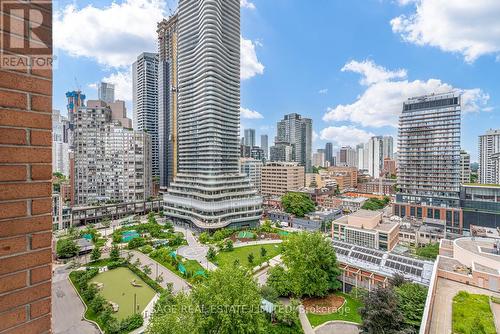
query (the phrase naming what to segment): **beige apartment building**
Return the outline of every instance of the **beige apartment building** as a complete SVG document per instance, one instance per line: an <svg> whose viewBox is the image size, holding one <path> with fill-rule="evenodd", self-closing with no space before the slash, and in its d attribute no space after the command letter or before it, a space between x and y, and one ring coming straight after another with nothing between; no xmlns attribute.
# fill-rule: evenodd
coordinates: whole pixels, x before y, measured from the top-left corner
<svg viewBox="0 0 500 334"><path fill-rule="evenodd" d="M299 166L295 163L277 162L271 162L262 167L262 181L261 185L262 191L262 195L267 196L283 196L286 192L297 189L305 185L305 173L304 166Z"/></svg>

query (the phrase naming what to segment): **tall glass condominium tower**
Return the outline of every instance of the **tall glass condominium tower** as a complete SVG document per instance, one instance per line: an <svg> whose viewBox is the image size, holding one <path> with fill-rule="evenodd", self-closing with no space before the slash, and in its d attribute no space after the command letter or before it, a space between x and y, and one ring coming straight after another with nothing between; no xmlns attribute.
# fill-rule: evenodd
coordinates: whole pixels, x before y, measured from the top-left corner
<svg viewBox="0 0 500 334"><path fill-rule="evenodd" d="M241 172L238 164L239 154L240 66L240 0L180 0L178 11L178 171L164 198L165 212L171 218L187 222L203 229L219 228L227 226L248 226L257 224L262 211L262 199L250 185L249 179Z"/></svg>
<svg viewBox="0 0 500 334"><path fill-rule="evenodd" d="M411 203L429 206L442 207L458 207L460 186L460 144L461 102L459 93L446 93L413 98L404 103L399 123L399 132L398 155L399 162L398 183L401 189L396 198L397 203ZM436 217L428 218L441 218L436 213Z"/></svg>

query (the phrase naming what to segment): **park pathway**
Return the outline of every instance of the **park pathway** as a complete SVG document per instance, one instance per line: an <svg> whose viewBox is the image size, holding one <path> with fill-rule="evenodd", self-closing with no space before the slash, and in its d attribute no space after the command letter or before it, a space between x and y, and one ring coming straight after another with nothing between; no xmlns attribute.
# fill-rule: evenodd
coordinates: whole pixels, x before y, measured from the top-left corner
<svg viewBox="0 0 500 334"><path fill-rule="evenodd" d="M138 259L140 260L141 264L141 271L143 265L149 265L152 271L148 276L155 281L157 275L162 275L164 280L160 284L163 288L167 287L167 283L172 283L173 287L173 292L178 293L182 291L189 292L191 288L189 284L183 279L156 261L150 258L144 254L138 251L132 250L127 252L132 255L130 262L133 263Z"/></svg>
<svg viewBox="0 0 500 334"><path fill-rule="evenodd" d="M190 260L195 260L199 262L201 266L208 270L213 270L217 269L217 266L209 261L206 256L209 248L208 246L200 244L193 234L191 230L184 228L179 227L175 226L175 231L183 233L188 243L188 245L183 246L178 249L177 252L179 255Z"/></svg>
<svg viewBox="0 0 500 334"><path fill-rule="evenodd" d="M70 270L65 266L55 267L52 280L52 329L54 334L71 334L75 333L84 334L101 334L100 330L93 324L83 319L83 315L85 311L85 307L69 280L69 274Z"/></svg>

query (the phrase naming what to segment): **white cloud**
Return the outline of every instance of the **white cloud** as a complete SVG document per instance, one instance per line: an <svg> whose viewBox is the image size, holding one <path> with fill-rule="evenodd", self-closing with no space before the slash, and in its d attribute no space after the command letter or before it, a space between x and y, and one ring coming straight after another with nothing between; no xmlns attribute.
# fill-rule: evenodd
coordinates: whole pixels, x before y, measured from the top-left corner
<svg viewBox="0 0 500 334"><path fill-rule="evenodd" d="M402 103L410 97L425 95L435 93L442 93L457 90L463 92L462 101L462 112L477 112L486 106L490 96L478 88L472 89L459 89L438 79L429 79L426 81L417 80L413 81L405 80L391 80L387 79L370 84L363 93L352 104L339 105L329 108L323 117L323 121L350 121L364 126L379 127L387 126L398 127L398 120L402 107Z"/></svg>
<svg viewBox="0 0 500 334"><path fill-rule="evenodd" d="M104 82L110 83L115 85L115 99L119 100L130 101L132 100L132 78L131 71L129 68L128 70L115 72L104 78L101 80Z"/></svg>
<svg viewBox="0 0 500 334"><path fill-rule="evenodd" d="M242 118L247 119L262 119L263 117L263 115L256 111L246 108L240 107L240 114Z"/></svg>
<svg viewBox="0 0 500 334"><path fill-rule="evenodd" d="M315 142L319 137L318 133L314 130L312 132L312 141Z"/></svg>
<svg viewBox="0 0 500 334"><path fill-rule="evenodd" d="M98 89L98 84L96 83L90 83L86 86L91 89L96 90Z"/></svg>
<svg viewBox="0 0 500 334"><path fill-rule="evenodd" d="M344 67L340 70L343 72L352 72L361 74L362 76L360 83L363 85L370 85L382 81L386 81L392 79L399 79L406 78L407 74L407 70L401 69L394 71L387 70L387 69L374 63L372 60L365 60L360 62L353 60L344 65Z"/></svg>
<svg viewBox="0 0 500 334"><path fill-rule="evenodd" d="M252 1L244 0L240 0L240 6L243 8L245 8L253 10L256 8L254 3L250 2Z"/></svg>
<svg viewBox="0 0 500 334"><path fill-rule="evenodd" d="M324 95L328 93L328 89L326 88L322 89L321 88L318 92L319 94Z"/></svg>
<svg viewBox="0 0 500 334"><path fill-rule="evenodd" d="M437 47L444 51L461 53L467 62L474 62L478 57L488 54L500 54L500 1L496 0L415 0L416 4L414 13L410 15L402 15L391 20L392 31L401 35L404 40L419 45L428 45ZM407 3L411 1L400 0L399 3Z"/></svg>
<svg viewBox="0 0 500 334"><path fill-rule="evenodd" d="M337 127L331 126L324 129L320 131L320 138L323 140L333 141L335 143L339 146L345 145L354 146L360 143L367 142L374 134L361 129L357 128L353 126L341 126Z"/></svg>
<svg viewBox="0 0 500 334"><path fill-rule="evenodd" d="M257 43L247 39L240 37L241 45L241 79L244 80L251 78L258 74L263 74L264 70L264 65L261 63L259 61L256 54L255 47Z"/></svg>
<svg viewBox="0 0 500 334"><path fill-rule="evenodd" d="M94 59L100 64L111 67L122 67L129 66L142 51L156 51L156 22L160 21L165 15L164 2L159 0L126 0L120 3L114 2L107 7L99 8L89 5L83 8L78 8L73 4L67 6L61 11L55 13L54 20L54 43L55 47L63 50L76 57L86 57Z"/></svg>

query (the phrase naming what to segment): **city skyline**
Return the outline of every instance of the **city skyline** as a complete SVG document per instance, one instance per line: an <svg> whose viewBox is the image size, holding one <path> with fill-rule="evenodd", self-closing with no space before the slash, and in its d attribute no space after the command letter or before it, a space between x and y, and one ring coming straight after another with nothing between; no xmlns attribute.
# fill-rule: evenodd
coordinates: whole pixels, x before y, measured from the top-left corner
<svg viewBox="0 0 500 334"><path fill-rule="evenodd" d="M498 105L498 84L490 68L496 68L500 64L495 60L496 48L471 53L472 47L448 51L442 46L416 45L404 30L401 15L408 16L416 12L413 1L403 7L395 2L368 1L364 3L345 6L335 2L321 5L321 12L317 7L298 2L286 4L254 1L242 9L242 123L240 136L245 128L256 128L256 136L267 133L272 141L276 130L268 125L276 123L282 115L296 112L313 119L314 140L313 149L321 148L330 140L336 149L344 145L357 145L348 141L364 142L373 135L396 135L397 118L407 97L447 91L453 88L465 90L462 147L470 153L472 161L478 161L477 145L479 136L500 119L495 109ZM125 93L129 80L129 53L119 46L114 52L102 47L92 55L68 46L60 32L54 37L59 56L59 67L71 68L73 76L54 70L54 108L64 110L64 92L75 86L74 76L90 99L97 96L96 84L102 80L116 84L117 99L127 98L129 116L132 111L129 94ZM143 15L155 9L155 15L147 18L146 26L132 36L140 41L141 51L156 52L156 23L170 14L165 2L149 3L136 12L139 25ZM316 34L306 47L316 61L296 67L303 58L302 52L287 52L295 43L285 36L295 35L305 38L306 32L292 25L298 16L303 23L314 22ZM85 21L88 17L87 3L83 2L57 18L54 25L67 27L67 35L73 31L69 22L72 18ZM98 15L109 15L111 11L128 16L137 4L130 2L119 2L112 10L106 2L93 6ZM110 38L118 34L126 38L131 37L117 21L116 31L109 32ZM479 22L488 10L487 5L478 3L481 15L475 18ZM348 39L363 37L368 42L351 44ZM366 19L370 12L369 25L363 26L358 23ZM175 10L175 1L168 1L168 6ZM60 8L67 9L68 2L62 1ZM455 23L460 18L444 18ZM406 54L395 59L392 54ZM295 77L301 77L300 85L296 83ZM490 8L493 14L497 8ZM360 113L367 116L359 118ZM325 20L332 17L336 20Z"/></svg>

